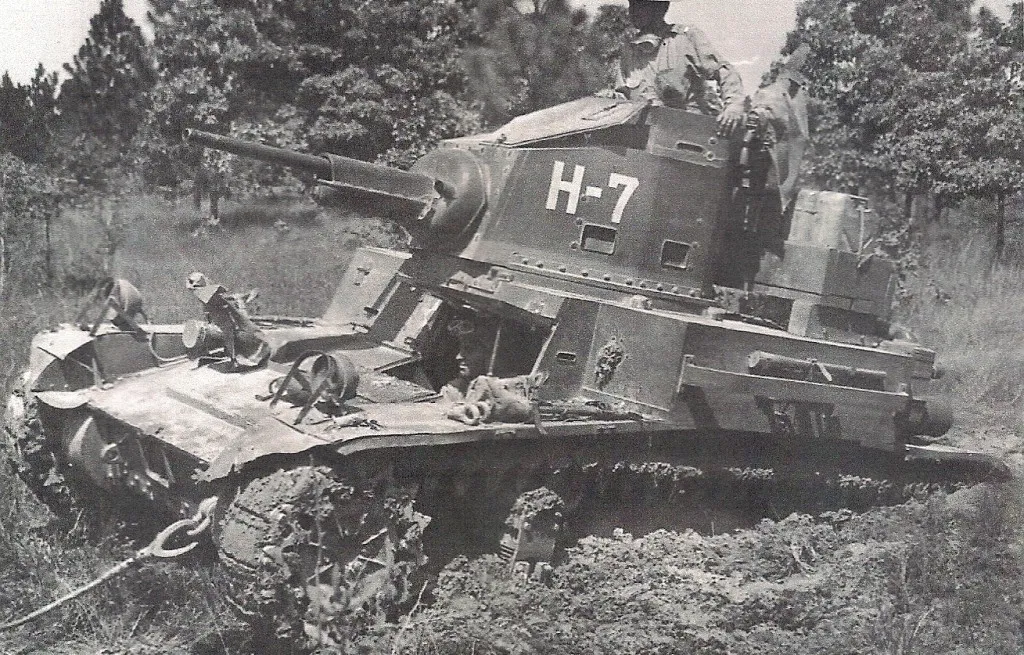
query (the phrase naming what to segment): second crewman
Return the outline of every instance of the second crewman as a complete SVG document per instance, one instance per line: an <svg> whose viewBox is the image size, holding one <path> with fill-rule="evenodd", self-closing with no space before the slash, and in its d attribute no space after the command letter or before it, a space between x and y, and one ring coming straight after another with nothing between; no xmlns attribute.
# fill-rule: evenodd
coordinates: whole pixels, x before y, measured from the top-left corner
<svg viewBox="0 0 1024 655"><path fill-rule="evenodd" d="M718 53L701 30L693 26L680 24L670 25L664 19L669 7L669 0L629 0L629 18L638 32L624 44L616 66L614 91L629 99L655 99L669 106L718 116L720 132L730 134L743 122L745 96L740 76L728 61ZM707 84L712 81L718 84L717 95Z"/></svg>

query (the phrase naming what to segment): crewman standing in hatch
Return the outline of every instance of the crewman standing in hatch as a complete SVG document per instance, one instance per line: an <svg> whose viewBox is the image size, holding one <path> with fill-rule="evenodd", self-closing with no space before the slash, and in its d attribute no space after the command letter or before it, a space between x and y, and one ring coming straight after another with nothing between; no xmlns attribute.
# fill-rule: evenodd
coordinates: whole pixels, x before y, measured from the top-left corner
<svg viewBox="0 0 1024 655"><path fill-rule="evenodd" d="M610 91L628 99L652 99L674 108L693 110L710 115L717 115L720 134L730 135L744 122L745 98L742 80L731 64L720 55L700 29L690 25L669 24L664 21L671 0L629 0L629 17L636 31L623 45L615 69L615 86ZM709 90L709 82L717 82L717 94Z"/></svg>

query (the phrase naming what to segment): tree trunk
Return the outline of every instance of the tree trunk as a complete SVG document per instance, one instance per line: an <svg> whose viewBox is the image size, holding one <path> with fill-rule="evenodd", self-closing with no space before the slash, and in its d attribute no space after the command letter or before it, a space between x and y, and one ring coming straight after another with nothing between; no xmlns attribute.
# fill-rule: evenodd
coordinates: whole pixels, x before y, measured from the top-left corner
<svg viewBox="0 0 1024 655"><path fill-rule="evenodd" d="M52 253L51 224L51 215L47 213L44 219L45 241L45 250L44 257L45 273L48 284L52 284L53 280Z"/></svg>
<svg viewBox="0 0 1024 655"><path fill-rule="evenodd" d="M219 183L211 187L210 192L210 221L212 225L217 226L220 224L220 219L219 210L221 195L221 188Z"/></svg>
<svg viewBox="0 0 1024 655"><path fill-rule="evenodd" d="M996 238L995 247L995 257L997 261L1002 259L1005 242L1005 216L1006 212L1005 201L1005 194L1000 192L997 196Z"/></svg>
<svg viewBox="0 0 1024 655"><path fill-rule="evenodd" d="M913 206L914 196L912 192L909 191L905 193L903 207L903 212L902 216L904 225L905 225L912 231L914 227L913 216Z"/></svg>
<svg viewBox="0 0 1024 655"><path fill-rule="evenodd" d="M2 302L2 297L4 289L9 262L8 244L5 238L6 230L6 172L0 175L0 302Z"/></svg>
<svg viewBox="0 0 1024 655"><path fill-rule="evenodd" d="M931 217L929 223L932 224L937 224L941 223L942 212L944 208L944 200L942 194L936 194L933 201Z"/></svg>
<svg viewBox="0 0 1024 655"><path fill-rule="evenodd" d="M7 245L1 230L0 233L0 303L2 303L4 290L6 279L7 260L6 253ZM2 221L0 221L0 225L2 225Z"/></svg>

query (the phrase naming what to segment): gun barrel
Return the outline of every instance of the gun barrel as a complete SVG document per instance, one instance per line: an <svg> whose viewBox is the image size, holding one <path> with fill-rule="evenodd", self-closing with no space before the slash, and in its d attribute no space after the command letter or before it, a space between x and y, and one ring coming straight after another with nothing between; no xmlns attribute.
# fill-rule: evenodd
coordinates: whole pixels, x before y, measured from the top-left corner
<svg viewBox="0 0 1024 655"><path fill-rule="evenodd" d="M302 153L196 130L190 129L184 132L185 140L195 144L266 162L313 172L329 193L323 197L333 203L384 203L395 219L403 217L420 218L432 206L442 186L434 177L410 171L406 171L332 154L320 156Z"/></svg>
<svg viewBox="0 0 1024 655"><path fill-rule="evenodd" d="M215 134L199 130L187 129L184 134L186 140L195 144L258 160L310 171L322 178L330 179L332 175L332 165L327 157L295 152L286 149L249 142L234 138Z"/></svg>

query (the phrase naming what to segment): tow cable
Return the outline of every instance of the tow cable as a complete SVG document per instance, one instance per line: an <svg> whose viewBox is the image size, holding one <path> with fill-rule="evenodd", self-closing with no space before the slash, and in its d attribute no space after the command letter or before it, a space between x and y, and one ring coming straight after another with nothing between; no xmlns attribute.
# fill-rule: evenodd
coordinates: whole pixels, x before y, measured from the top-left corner
<svg viewBox="0 0 1024 655"><path fill-rule="evenodd" d="M119 563L94 579L49 604L18 619L0 625L0 631L6 631L21 626L42 616L95 588L107 581L123 573L133 566L152 558L170 559L186 554L198 546L198 536L210 527L212 511L216 502L216 497L211 497L201 502L198 511L191 517L175 521L159 532L149 544L135 552L133 556ZM191 538L191 542L176 548L167 548L165 544L182 534Z"/></svg>

